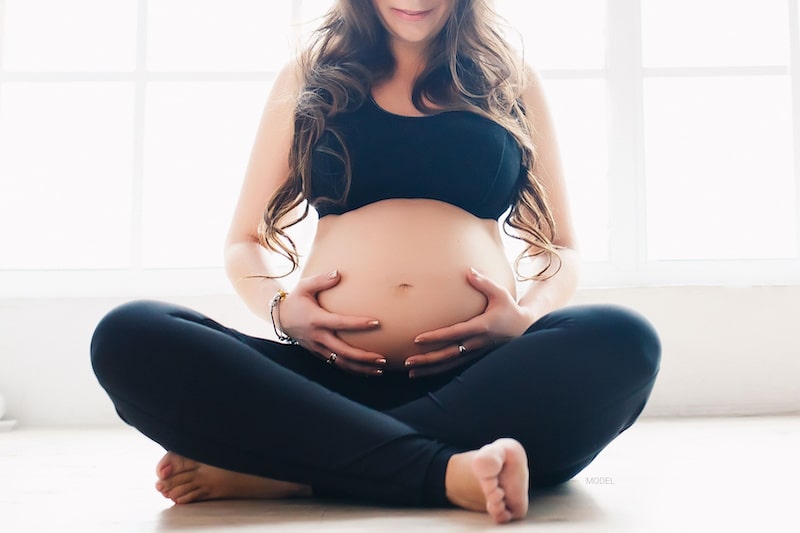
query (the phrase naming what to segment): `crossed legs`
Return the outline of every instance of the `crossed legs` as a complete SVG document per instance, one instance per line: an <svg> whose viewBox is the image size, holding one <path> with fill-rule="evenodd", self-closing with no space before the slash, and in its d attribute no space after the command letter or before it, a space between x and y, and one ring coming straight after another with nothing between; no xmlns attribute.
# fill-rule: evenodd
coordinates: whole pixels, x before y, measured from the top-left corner
<svg viewBox="0 0 800 533"><path fill-rule="evenodd" d="M584 467L607 443L633 422L646 401L658 364L658 343L651 329L635 315L613 308L580 308L549 315L532 326L526 334L454 374L416 385L410 398L386 398L380 382L349 376L290 347L242 335L188 309L154 302L135 302L113 310L99 325L92 342L92 365L123 419L171 451L159 465L160 489L177 501L225 497L280 497L333 494L405 505L457 505L470 509L486 509L498 523L522 517L527 509L529 457L533 484L560 483ZM580 398L579 390L596 396Z"/></svg>

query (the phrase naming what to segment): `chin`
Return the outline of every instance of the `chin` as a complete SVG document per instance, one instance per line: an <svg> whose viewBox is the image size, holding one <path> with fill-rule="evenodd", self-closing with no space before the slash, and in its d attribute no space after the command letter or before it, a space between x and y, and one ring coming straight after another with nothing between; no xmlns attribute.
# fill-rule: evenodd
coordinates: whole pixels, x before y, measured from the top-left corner
<svg viewBox="0 0 800 533"><path fill-rule="evenodd" d="M415 10L406 9L405 6L387 5L389 3L379 0L375 0L375 5L386 29L398 41L408 44L420 45L429 43L439 34L445 25L452 11L454 4L454 0L447 0L426 8L414 8Z"/></svg>

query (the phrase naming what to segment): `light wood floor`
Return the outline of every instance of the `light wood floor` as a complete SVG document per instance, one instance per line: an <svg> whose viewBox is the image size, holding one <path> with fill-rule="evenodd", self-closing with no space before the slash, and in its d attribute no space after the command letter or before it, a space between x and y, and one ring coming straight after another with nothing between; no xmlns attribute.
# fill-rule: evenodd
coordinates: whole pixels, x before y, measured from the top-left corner
<svg viewBox="0 0 800 533"><path fill-rule="evenodd" d="M671 419L643 419L616 440L586 470L561 487L535 495L526 521L496 528L481 514L457 510L399 509L315 501L224 501L175 506L154 491L154 465L162 454L160 448L128 428L88 429L17 429L0 435L0 533L79 531L85 533L188 531L211 532L291 531L361 532L404 531L437 532L498 530L544 532L716 532L721 531L800 532L800 417L772 417L768 418Z"/></svg>

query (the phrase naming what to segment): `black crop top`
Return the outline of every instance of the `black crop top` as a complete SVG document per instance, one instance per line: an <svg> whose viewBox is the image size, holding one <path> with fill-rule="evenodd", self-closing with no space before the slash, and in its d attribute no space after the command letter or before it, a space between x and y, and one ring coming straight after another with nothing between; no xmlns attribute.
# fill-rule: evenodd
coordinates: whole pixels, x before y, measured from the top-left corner
<svg viewBox="0 0 800 533"><path fill-rule="evenodd" d="M418 117L397 115L384 110L369 96L362 105L354 111L339 114L329 120L330 126L336 130L347 147L351 166L351 183L349 192L343 203L334 203L324 198L340 199L344 188L344 163L329 151L342 154L341 145L334 134L326 129L312 153L310 204L316 208L320 218L330 214L341 214L384 199L397 198L423 198L439 200L461 208L480 218L498 219L513 202L519 180L526 174L521 163L521 151L512 135L501 126L486 118L471 112L459 110Z"/></svg>

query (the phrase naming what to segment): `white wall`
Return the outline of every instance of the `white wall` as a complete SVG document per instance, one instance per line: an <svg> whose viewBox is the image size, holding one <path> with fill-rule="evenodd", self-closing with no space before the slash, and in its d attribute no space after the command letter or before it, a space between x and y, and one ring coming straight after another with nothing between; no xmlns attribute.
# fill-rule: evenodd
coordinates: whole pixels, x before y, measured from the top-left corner
<svg viewBox="0 0 800 533"><path fill-rule="evenodd" d="M606 302L623 304L639 310L651 319L661 334L663 346L662 371L644 416L672 415L749 414L800 412L800 287L727 288L713 287L678 287L674 288L588 289L579 291L574 303ZM0 390L7 400L7 419L17 419L21 425L86 425L119 423L111 404L95 380L89 364L88 345L94 326L106 311L124 300L111 298L72 298L52 299L0 299ZM234 295L192 297L168 296L161 298L191 306L223 322L252 334L268 335L270 327L252 316Z"/></svg>

